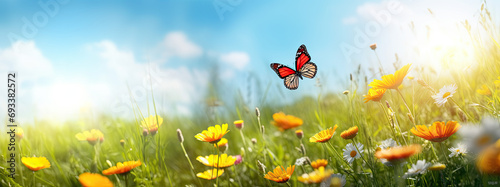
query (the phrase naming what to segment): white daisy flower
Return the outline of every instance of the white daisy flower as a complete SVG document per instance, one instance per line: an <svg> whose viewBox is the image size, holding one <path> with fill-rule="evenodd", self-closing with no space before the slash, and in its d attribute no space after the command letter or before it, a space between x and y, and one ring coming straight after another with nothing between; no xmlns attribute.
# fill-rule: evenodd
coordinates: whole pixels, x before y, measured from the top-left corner
<svg viewBox="0 0 500 187"><path fill-rule="evenodd" d="M435 101L436 104L440 107L444 105L447 101L447 99L453 96L453 95L456 91L457 87L455 84L450 84L452 85L445 86L439 90L440 91L436 94L431 96Z"/></svg>
<svg viewBox="0 0 500 187"><path fill-rule="evenodd" d="M346 177L344 175L340 174L332 174L332 175L322 182L321 181L320 187L330 187L332 183L332 180L339 180L334 182L337 182L334 184L340 184L341 187L342 187L346 185ZM334 185L337 186L339 185Z"/></svg>
<svg viewBox="0 0 500 187"><path fill-rule="evenodd" d="M395 141L391 138L387 139L381 142L381 143L377 148L377 150L383 150L389 148L398 146L397 142Z"/></svg>
<svg viewBox="0 0 500 187"><path fill-rule="evenodd" d="M428 163L424 160L418 160L416 164L412 164L412 167L404 174L403 178L407 178L420 174L424 174L431 165L431 163Z"/></svg>
<svg viewBox="0 0 500 187"><path fill-rule="evenodd" d="M449 157L452 157L466 154L467 152L467 146L464 144L459 143L456 147L449 148L450 153Z"/></svg>
<svg viewBox="0 0 500 187"><path fill-rule="evenodd" d="M467 124L469 125L463 125L462 130L457 132L462 136L464 141L469 149L468 150L469 152L476 153L480 152L484 148L500 139L500 123L498 120L491 117L484 117L481 121L481 125Z"/></svg>
<svg viewBox="0 0 500 187"><path fill-rule="evenodd" d="M343 150L343 158L348 161L349 165L350 164L356 159L361 157L364 150L363 149L363 145L360 143L357 144L357 146L359 149L360 153L359 154L356 148L352 143L350 143L346 145L346 146Z"/></svg>
<svg viewBox="0 0 500 187"><path fill-rule="evenodd" d="M302 158L298 158L295 163L295 165L300 166L304 165L307 161L307 157L300 157Z"/></svg>

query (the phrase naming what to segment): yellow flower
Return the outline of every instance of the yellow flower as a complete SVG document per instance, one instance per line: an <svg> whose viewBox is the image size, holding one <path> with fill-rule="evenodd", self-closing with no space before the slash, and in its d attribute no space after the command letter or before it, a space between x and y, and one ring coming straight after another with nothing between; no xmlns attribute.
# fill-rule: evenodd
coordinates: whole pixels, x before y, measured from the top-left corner
<svg viewBox="0 0 500 187"><path fill-rule="evenodd" d="M358 128L359 127L355 126L350 128L349 129L342 132L340 136L344 139L351 139L355 137L357 135L358 131Z"/></svg>
<svg viewBox="0 0 500 187"><path fill-rule="evenodd" d="M220 141L223 136L228 132L229 132L228 128L228 124L223 124L221 127L220 125L210 126L207 130L203 130L202 133L199 133L194 137L201 141L212 143L216 143Z"/></svg>
<svg viewBox="0 0 500 187"><path fill-rule="evenodd" d="M238 121L234 121L234 124L236 128L241 130L244 126L244 121L242 120L236 120Z"/></svg>
<svg viewBox="0 0 500 187"><path fill-rule="evenodd" d="M413 80L415 78L413 76L409 76L407 77L409 80Z"/></svg>
<svg viewBox="0 0 500 187"><path fill-rule="evenodd" d="M225 138L221 138L221 139L218 143L214 144L214 147L222 147L227 145L228 144L228 140Z"/></svg>
<svg viewBox="0 0 500 187"><path fill-rule="evenodd" d="M213 168L215 169L212 169L205 171L202 173L197 173L197 175L196 176L203 179L210 180L214 179L220 176L224 173L224 170L222 169L217 170L217 169ZM219 175L216 175L217 174Z"/></svg>
<svg viewBox="0 0 500 187"><path fill-rule="evenodd" d="M24 137L24 132L22 128L17 128L15 133L16 137L16 138L21 139Z"/></svg>
<svg viewBox="0 0 500 187"><path fill-rule="evenodd" d="M482 94L480 95L490 96L492 94L490 90L486 84L483 84L480 89L477 89L477 93Z"/></svg>
<svg viewBox="0 0 500 187"><path fill-rule="evenodd" d="M286 115L282 112L278 112L280 113L276 113L272 116L274 121L270 122L274 125L279 128L280 131L282 131L300 126L303 124L303 120L297 117L290 115Z"/></svg>
<svg viewBox="0 0 500 187"><path fill-rule="evenodd" d="M147 117L142 121L141 122L141 127L146 130L153 135L156 134L156 133L163 122L163 118L158 115L152 115L148 117Z"/></svg>
<svg viewBox="0 0 500 187"><path fill-rule="evenodd" d="M378 80L376 79L367 86L369 86L374 88L377 89L383 88L384 89L397 89L398 87L403 81L408 72L409 69L411 65L411 63L404 66L393 74L386 75L382 76L382 80Z"/></svg>
<svg viewBox="0 0 500 187"><path fill-rule="evenodd" d="M314 161L311 164L311 166L315 169L317 169L321 167L326 167L328 163L329 162L325 159L318 159Z"/></svg>
<svg viewBox="0 0 500 187"><path fill-rule="evenodd" d="M133 169L141 165L141 161L139 160L137 161L132 161L122 162L124 163L119 162L114 166L110 168L103 171L102 173L105 175L121 174L130 172Z"/></svg>
<svg viewBox="0 0 500 187"><path fill-rule="evenodd" d="M433 142L441 142L445 140L456 132L461 128L461 125L459 124L455 121L448 121L445 126L445 122L436 121L428 128L427 126L423 125L417 125L416 128L414 126L411 130L412 133L417 136Z"/></svg>
<svg viewBox="0 0 500 187"><path fill-rule="evenodd" d="M326 171L324 167L320 167L319 169L315 170L312 172L307 174L303 174L303 175L298 177L298 180L303 183L308 184L315 184L320 183L329 177L333 174L333 170L329 169L327 170Z"/></svg>
<svg viewBox="0 0 500 187"><path fill-rule="evenodd" d="M228 167L234 165L236 158L232 156L226 154L222 154L221 153L219 161L218 158L219 158L218 155L211 155L203 157L204 156L199 156L195 159L197 160L206 166L222 168Z"/></svg>
<svg viewBox="0 0 500 187"><path fill-rule="evenodd" d="M50 162L44 157L22 157L21 160L23 164L31 170L34 171L36 171L47 168L50 168Z"/></svg>
<svg viewBox="0 0 500 187"><path fill-rule="evenodd" d="M477 161L476 164L479 170L484 173L500 176L500 140L496 140L498 141L494 144L489 146L482 151L480 153Z"/></svg>
<svg viewBox="0 0 500 187"><path fill-rule="evenodd" d="M287 182L290 178L294 171L295 165L291 166L290 166L285 170L286 169L282 166L277 166L272 173L270 170L264 177L265 178L274 181L278 183L283 183Z"/></svg>
<svg viewBox="0 0 500 187"><path fill-rule="evenodd" d="M442 170L446 168L446 167L445 165L440 163L437 163L428 168L429 170L436 171Z"/></svg>
<svg viewBox="0 0 500 187"><path fill-rule="evenodd" d="M379 101L381 100L383 96L386 91L386 89L376 89L372 88L368 91L368 95L364 95L365 104L366 103L370 101Z"/></svg>
<svg viewBox="0 0 500 187"><path fill-rule="evenodd" d="M422 148L419 144L414 144L412 145L400 147L394 147L377 151L374 156L380 159L386 159L389 161L397 161L403 159L405 159L411 156L420 152Z"/></svg>
<svg viewBox="0 0 500 187"><path fill-rule="evenodd" d="M75 135L76 138L81 141L88 141L89 144L94 145L98 142L98 141L102 143L104 141L104 137L103 133L99 130L95 129L93 129L89 132L90 131L84 131L83 133L79 133Z"/></svg>
<svg viewBox="0 0 500 187"><path fill-rule="evenodd" d="M112 183L108 178L103 176L99 174L89 173L82 173L84 174L79 175L78 179L80 183L81 183L83 187L113 187L113 185Z"/></svg>
<svg viewBox="0 0 500 187"><path fill-rule="evenodd" d="M332 137L334 133L338 126L339 125L335 125L333 128L331 127L328 129L321 131L310 138L310 142L319 142L323 143L329 141Z"/></svg>

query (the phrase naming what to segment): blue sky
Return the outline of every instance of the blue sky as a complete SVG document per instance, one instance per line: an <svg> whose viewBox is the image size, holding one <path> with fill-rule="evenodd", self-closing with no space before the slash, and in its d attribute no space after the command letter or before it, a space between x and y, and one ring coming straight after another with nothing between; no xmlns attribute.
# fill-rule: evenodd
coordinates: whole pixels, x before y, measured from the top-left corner
<svg viewBox="0 0 500 187"><path fill-rule="evenodd" d="M33 118L76 118L86 112L93 113L105 111L114 114L127 116L132 112L122 105L128 98L127 84L136 94L140 103L146 103L147 97L139 97L148 86L144 82L148 80L148 70L153 76L155 93L162 103L162 111L185 115L189 115L192 107L203 101L211 69L216 63L220 68L220 76L229 102L236 91L248 92L248 85L255 85L254 79L258 79L263 87L271 85L269 100L281 98L290 101L302 95L316 95L315 80L302 80L297 91L288 91L282 86L282 82L269 67L270 62L278 62L293 66L295 53L300 44L306 44L314 62L319 66L318 74L328 91L342 91L347 89L349 74L355 71L360 63L364 69L377 64L368 44L379 43L379 54L384 66L393 72L394 53L398 53L405 63L427 63L430 56L412 54L413 47L453 45L450 41L458 41L446 32L447 28L438 28L435 34L438 39L431 42L421 42L421 34L413 36L407 27L412 21L420 31L427 25L438 27L444 25L453 27L465 19L476 20L482 0L473 0L458 2L449 0L440 2L428 1L311 1L250 1L246 0L180 1L96 1L58 1L54 0L26 1L5 0L0 2L0 72L18 71L20 75L20 116L28 122ZM27 35L23 31L27 24L33 24L37 31ZM427 8L431 8L439 19L431 20ZM378 25L379 31L366 31L372 24ZM500 7L498 2L488 1L488 7ZM343 50L347 45L354 51L350 56ZM23 37L22 41L11 41L12 35ZM367 35L365 42L358 41L360 33ZM256 101L260 96L251 96ZM218 8L228 11L218 12ZM460 49L452 49L457 54ZM49 3L48 10L43 7ZM492 10L495 17L499 14ZM448 32L456 31L448 28ZM396 6L398 11L392 11ZM248 105L258 105L254 102Z"/></svg>

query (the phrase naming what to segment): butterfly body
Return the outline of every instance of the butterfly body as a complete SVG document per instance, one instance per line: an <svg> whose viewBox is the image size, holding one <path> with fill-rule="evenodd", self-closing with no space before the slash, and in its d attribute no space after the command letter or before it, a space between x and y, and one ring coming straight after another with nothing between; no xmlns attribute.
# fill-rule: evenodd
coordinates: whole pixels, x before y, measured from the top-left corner
<svg viewBox="0 0 500 187"><path fill-rule="evenodd" d="M311 79L315 77L317 70L317 65L312 62L310 62L311 58L307 51L305 45L301 45L297 51L296 55L295 64L295 70L282 64L276 63L271 63L270 66L277 74L281 79L284 79L284 83L285 87L291 90L297 89L299 84L299 78L303 80L303 77L309 78Z"/></svg>

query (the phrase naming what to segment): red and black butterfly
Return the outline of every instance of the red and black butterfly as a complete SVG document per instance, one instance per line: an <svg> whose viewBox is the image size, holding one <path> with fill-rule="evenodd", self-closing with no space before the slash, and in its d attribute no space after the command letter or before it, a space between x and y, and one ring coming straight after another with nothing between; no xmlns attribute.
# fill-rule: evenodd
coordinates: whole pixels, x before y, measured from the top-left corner
<svg viewBox="0 0 500 187"><path fill-rule="evenodd" d="M310 62L311 58L307 50L305 45L301 45L297 51L295 61L295 65L296 71L284 65L277 63L271 63L270 66L278 75L282 79L284 79L284 83L285 87L291 90L297 89L299 85L299 78L303 80L303 77L309 78L311 79L315 77L317 70L317 65L312 62Z"/></svg>

